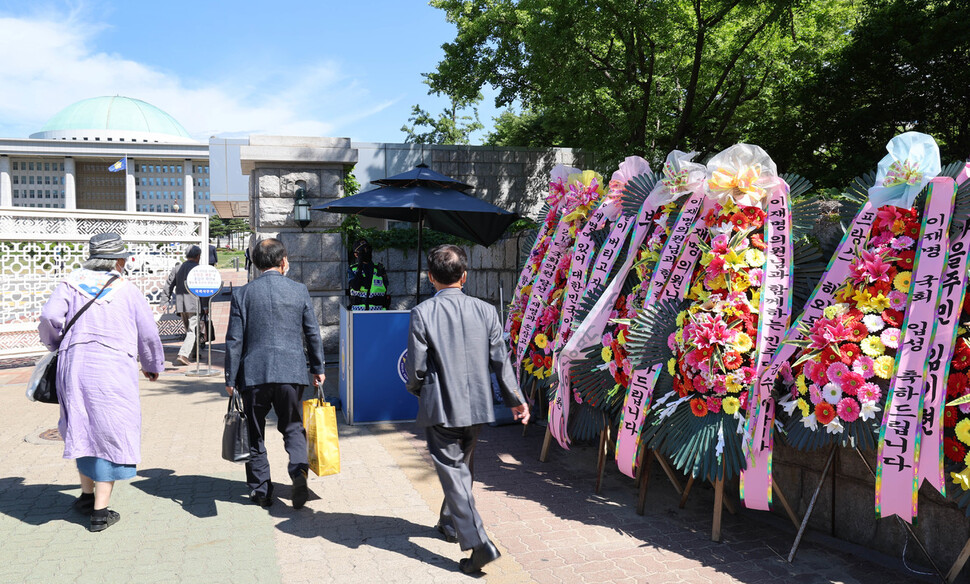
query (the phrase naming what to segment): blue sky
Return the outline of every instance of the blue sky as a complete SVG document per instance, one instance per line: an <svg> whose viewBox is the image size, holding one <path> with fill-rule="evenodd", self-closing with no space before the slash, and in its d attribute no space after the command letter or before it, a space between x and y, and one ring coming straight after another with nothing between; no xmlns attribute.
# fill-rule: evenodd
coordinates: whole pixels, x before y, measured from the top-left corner
<svg viewBox="0 0 970 584"><path fill-rule="evenodd" d="M0 137L24 137L39 130L54 113L78 100L103 95L121 95L142 99L172 114L197 139L267 134L351 137L355 141L404 142L402 127L415 103L436 114L447 104L444 99L429 95L421 73L432 72L443 55L442 44L454 39L455 27L446 21L444 13L419 0L195 1L46 1L0 0ZM480 119L488 128L497 112L487 98L480 108Z"/></svg>

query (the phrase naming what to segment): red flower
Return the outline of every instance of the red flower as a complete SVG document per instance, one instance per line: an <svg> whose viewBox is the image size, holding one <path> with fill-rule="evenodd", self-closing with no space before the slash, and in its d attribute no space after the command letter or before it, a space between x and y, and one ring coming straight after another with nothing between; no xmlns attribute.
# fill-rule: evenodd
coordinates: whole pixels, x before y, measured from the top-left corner
<svg viewBox="0 0 970 584"><path fill-rule="evenodd" d="M954 427L958 420L958 412L956 407L945 407L944 412L943 423L944 427Z"/></svg>
<svg viewBox="0 0 970 584"><path fill-rule="evenodd" d="M962 462L966 456L966 452L965 448L957 439L949 437L944 437L944 451L947 457L948 458L956 462Z"/></svg>
<svg viewBox="0 0 970 584"><path fill-rule="evenodd" d="M837 414L836 407L824 400L815 406L815 413L817 421L821 424L827 424L833 420Z"/></svg>
<svg viewBox="0 0 970 584"><path fill-rule="evenodd" d="M750 241L751 245L756 248L762 250L766 250L767 246L764 240L762 233L756 233L751 236Z"/></svg>
<svg viewBox="0 0 970 584"><path fill-rule="evenodd" d="M691 408L694 415L698 417L702 417L706 415L708 411L706 400L702 398L695 398L690 401Z"/></svg>
<svg viewBox="0 0 970 584"><path fill-rule="evenodd" d="M840 362L841 358L838 352L830 346L823 349L820 358L822 364L826 367L834 363Z"/></svg>
<svg viewBox="0 0 970 584"><path fill-rule="evenodd" d="M689 391L685 386L679 377L674 379L673 388L677 392L679 397L684 397L688 395Z"/></svg>
<svg viewBox="0 0 970 584"><path fill-rule="evenodd" d="M968 348L966 342L962 339L958 339L958 347L954 355L952 362L952 366L959 371L966 370L970 365L970 348Z"/></svg>
<svg viewBox="0 0 970 584"><path fill-rule="evenodd" d="M734 370L741 366L743 360L740 354L735 351L729 351L724 355L724 359L723 359L725 367L729 370Z"/></svg>
<svg viewBox="0 0 970 584"><path fill-rule="evenodd" d="M746 207L741 211L747 216L750 225L760 229L764 224L764 220L766 216L766 212L756 207Z"/></svg>
<svg viewBox="0 0 970 584"><path fill-rule="evenodd" d="M903 318L903 312L896 310L890 308L883 311L882 316L883 319L889 326L898 328L902 326Z"/></svg>
<svg viewBox="0 0 970 584"><path fill-rule="evenodd" d="M893 278L894 277L890 275L886 277L890 278L885 281L877 281L873 283L869 289L870 295L874 297L881 293L887 297L891 289L891 283Z"/></svg>
<svg viewBox="0 0 970 584"><path fill-rule="evenodd" d="M731 223L738 229L742 230L750 227L750 220L744 213L740 212L735 212L730 218Z"/></svg>
<svg viewBox="0 0 970 584"><path fill-rule="evenodd" d="M840 346L841 357L841 361L845 364L851 367L854 362L861 354L861 349L857 344L851 343L847 343Z"/></svg>
<svg viewBox="0 0 970 584"><path fill-rule="evenodd" d="M897 252L896 256L900 259L897 263L898 268L907 271L913 271L915 256L915 251L911 250Z"/></svg>
<svg viewBox="0 0 970 584"><path fill-rule="evenodd" d="M962 396L967 388L969 379L966 373L952 372L948 375L947 384L947 397L954 398Z"/></svg>
<svg viewBox="0 0 970 584"><path fill-rule="evenodd" d="M856 343L860 342L868 336L868 328L860 321L853 321L848 323L849 335L848 339ZM855 347L858 352L858 346L855 346Z"/></svg>
<svg viewBox="0 0 970 584"><path fill-rule="evenodd" d="M911 222L907 221L904 230L904 234L910 237L915 239L919 237L920 226L918 222L913 221Z"/></svg>

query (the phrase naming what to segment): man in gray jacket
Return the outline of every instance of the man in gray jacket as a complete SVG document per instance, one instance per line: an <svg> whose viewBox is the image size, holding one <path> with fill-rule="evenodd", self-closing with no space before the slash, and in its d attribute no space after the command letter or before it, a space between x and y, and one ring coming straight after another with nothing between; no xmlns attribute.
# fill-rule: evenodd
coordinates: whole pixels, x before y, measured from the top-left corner
<svg viewBox="0 0 970 584"><path fill-rule="evenodd" d="M201 247L193 245L186 252L186 261L174 267L168 275L166 285L163 290L166 303L173 301L175 310L181 317L186 331L186 335L176 358L176 363L184 365L190 365L192 356L196 353L196 336L199 326L199 299L186 288L186 280L189 273L198 266L201 254Z"/></svg>
<svg viewBox="0 0 970 584"><path fill-rule="evenodd" d="M278 239L265 239L257 244L252 255L254 264L262 275L233 292L226 341L225 369L227 394L231 395L236 388L241 390L250 433L251 457L245 465L251 500L263 507L272 505L273 487L264 439L266 417L271 407L275 410L289 460L288 471L293 483L292 504L297 510L304 505L308 496L307 481L308 461L307 442L302 420L302 393L309 380L307 362L314 387L324 382L324 355L318 324L306 286L284 276L289 267L284 246Z"/></svg>
<svg viewBox="0 0 970 584"><path fill-rule="evenodd" d="M502 337L502 328L495 308L486 302L465 295L461 290L467 279L467 258L463 249L453 245L441 245L430 251L428 258L428 276L436 291L435 296L412 308L407 358L407 390L419 397L417 423L425 428L429 450L443 488L445 500L437 528L447 537L453 525L462 550L472 549L471 557L460 560L459 567L463 573L478 573L483 566L499 557L500 553L487 536L472 497L472 476L470 464L481 425L495 420L494 414L490 373L496 374L505 404L511 407L515 418L525 424L529 418L529 409L517 385Z"/></svg>

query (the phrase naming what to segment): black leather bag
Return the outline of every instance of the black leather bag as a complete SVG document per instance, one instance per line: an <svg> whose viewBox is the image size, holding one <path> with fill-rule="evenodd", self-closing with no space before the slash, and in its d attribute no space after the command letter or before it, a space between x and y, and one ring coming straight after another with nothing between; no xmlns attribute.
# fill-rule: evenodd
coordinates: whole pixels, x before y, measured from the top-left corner
<svg viewBox="0 0 970 584"><path fill-rule="evenodd" d="M237 388L229 399L228 410L224 418L224 429L222 443L222 458L230 462L245 463L250 459L250 440L246 415L244 413L240 394Z"/></svg>
<svg viewBox="0 0 970 584"><path fill-rule="evenodd" d="M47 362L44 370L41 374L32 393L27 395L33 400L38 402L55 404L59 402L57 394L56 381L57 374L58 354L56 350ZM116 275L111 277L104 286L92 300L85 304L74 316L62 330L61 335L62 339L77 320L94 302L114 280L120 277Z"/></svg>

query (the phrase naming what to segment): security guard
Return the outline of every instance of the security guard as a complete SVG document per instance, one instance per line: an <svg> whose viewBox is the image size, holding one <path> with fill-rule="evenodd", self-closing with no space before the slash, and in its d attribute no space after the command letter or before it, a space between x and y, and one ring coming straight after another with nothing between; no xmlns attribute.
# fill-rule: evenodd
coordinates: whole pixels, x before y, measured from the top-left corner
<svg viewBox="0 0 970 584"><path fill-rule="evenodd" d="M372 248L366 240L360 239L354 244L353 251L356 261L349 266L348 283L347 293L351 310L359 311L370 310L388 310L390 303L390 297L387 293L387 274L383 265L372 263Z"/></svg>

